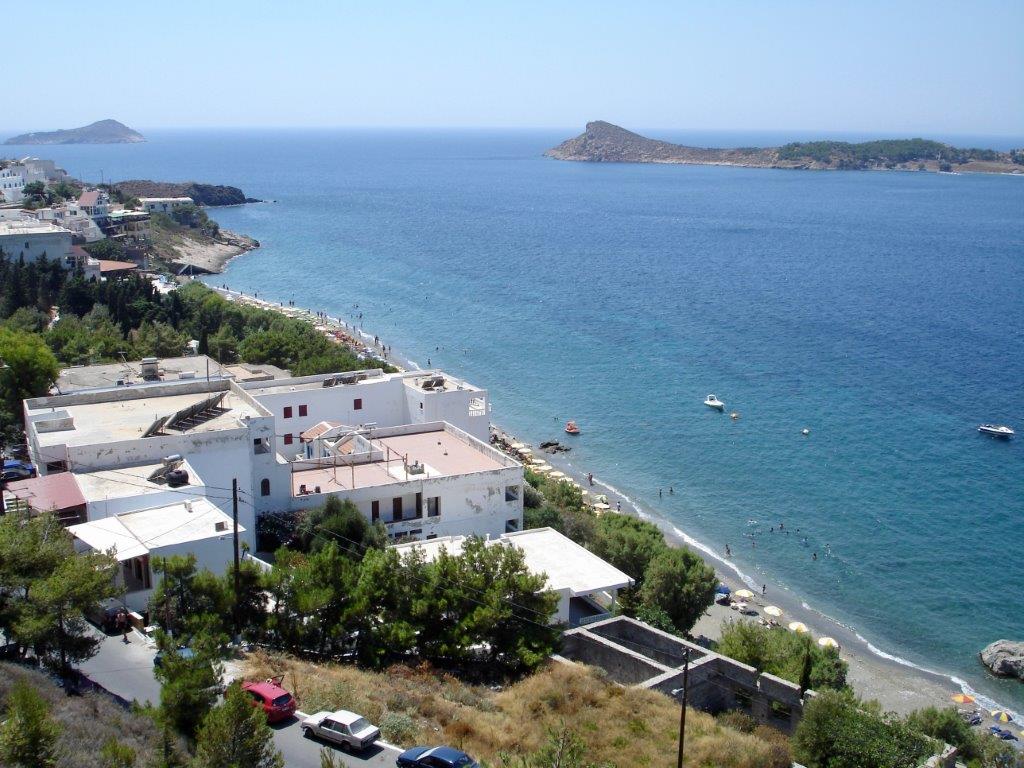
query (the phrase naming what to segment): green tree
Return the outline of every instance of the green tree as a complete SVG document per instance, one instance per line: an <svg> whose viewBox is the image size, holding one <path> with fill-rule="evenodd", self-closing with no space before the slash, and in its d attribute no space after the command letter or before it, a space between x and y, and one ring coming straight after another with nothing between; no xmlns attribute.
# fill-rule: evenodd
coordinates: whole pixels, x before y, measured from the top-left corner
<svg viewBox="0 0 1024 768"><path fill-rule="evenodd" d="M431 609L424 590L425 568L422 553L414 551L402 558L393 549L373 549L367 551L361 563L350 609L346 619L355 640L355 647L360 663L379 669L388 659L400 658L414 649L424 613Z"/></svg>
<svg viewBox="0 0 1024 768"><path fill-rule="evenodd" d="M188 642L194 635L206 635L223 643L233 630L234 593L233 571L223 577L217 577L207 569L197 572L195 556L191 554L152 559L153 572L161 575L150 601L150 607L157 624L180 642ZM261 599L252 593L253 589L251 570L247 570L246 581L247 588L242 597L249 603Z"/></svg>
<svg viewBox="0 0 1024 768"><path fill-rule="evenodd" d="M177 331L168 324L160 322L141 324L136 334L136 343L138 352L143 356L174 357L182 355L189 340L186 334Z"/></svg>
<svg viewBox="0 0 1024 768"><path fill-rule="evenodd" d="M598 519L595 537L591 547L594 553L634 579L638 588L642 586L648 566L655 557L666 549L663 533L654 524L626 515L605 514Z"/></svg>
<svg viewBox="0 0 1024 768"><path fill-rule="evenodd" d="M926 735L958 748L958 757L965 761L983 758L983 747L980 735L967 723L960 716L956 709L952 707L940 709L935 707L927 707L910 713L906 719L908 726Z"/></svg>
<svg viewBox="0 0 1024 768"><path fill-rule="evenodd" d="M382 549L387 540L387 534L382 524L371 524L350 500L341 500L334 496L330 496L322 507L309 510L303 515L296 532L296 545L304 551L317 550L332 541L338 544L342 551L355 559L359 559L367 549Z"/></svg>
<svg viewBox="0 0 1024 768"><path fill-rule="evenodd" d="M273 744L273 733L262 710L253 707L247 694L242 691L238 683L233 683L226 692L224 703L214 709L207 714L197 735L194 768L282 768L284 764L283 758Z"/></svg>
<svg viewBox="0 0 1024 768"><path fill-rule="evenodd" d="M102 746L100 755L103 761L104 768L134 768L136 761L136 751L129 746L120 742L113 735Z"/></svg>
<svg viewBox="0 0 1024 768"><path fill-rule="evenodd" d="M18 431L21 425L22 403L24 399L46 395L58 376L60 370L58 362L40 336L0 326L0 416L0 429L9 436Z"/></svg>
<svg viewBox="0 0 1024 768"><path fill-rule="evenodd" d="M44 699L25 681L19 681L11 688L6 719L0 723L0 764L20 768L50 768L57 764L57 742L59 735L59 728L50 715L48 706Z"/></svg>
<svg viewBox="0 0 1024 768"><path fill-rule="evenodd" d="M207 346L208 354L221 363L232 363L238 361L238 353L239 341L230 326L224 325L211 335L207 336Z"/></svg>
<svg viewBox="0 0 1024 768"><path fill-rule="evenodd" d="M823 648L811 642L809 637L774 628L767 627L748 621L727 621L722 624L720 636L716 649L719 653L754 667L759 671L765 671L793 682L805 689L809 688L819 691L826 689L845 689L848 666L835 648Z"/></svg>
<svg viewBox="0 0 1024 768"><path fill-rule="evenodd" d="M936 745L930 739L908 726L893 714L880 714L876 706L866 705L849 693L825 690L805 706L802 718L792 738L793 758L809 768L915 768L927 757L934 754Z"/></svg>
<svg viewBox="0 0 1024 768"><path fill-rule="evenodd" d="M713 569L698 556L686 548L665 549L654 557L648 566L640 593L640 600L645 605L660 608L670 617L674 625L682 632L688 632L702 615L714 602L717 579Z"/></svg>
<svg viewBox="0 0 1024 768"><path fill-rule="evenodd" d="M154 668L154 674L161 685L160 703L161 717L182 735L192 738L207 714L215 705L222 672L222 667L208 643L194 641L191 654L180 654L172 637L160 634L158 641L162 654L161 664Z"/></svg>

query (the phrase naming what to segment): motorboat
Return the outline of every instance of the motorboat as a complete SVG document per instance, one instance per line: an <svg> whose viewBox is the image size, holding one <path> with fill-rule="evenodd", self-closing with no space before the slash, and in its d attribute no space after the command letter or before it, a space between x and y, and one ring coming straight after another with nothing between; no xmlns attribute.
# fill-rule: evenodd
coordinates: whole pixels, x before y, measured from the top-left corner
<svg viewBox="0 0 1024 768"><path fill-rule="evenodd" d="M720 411L724 411L725 403L717 398L716 394L710 394L705 398L704 404L709 407Z"/></svg>
<svg viewBox="0 0 1024 768"><path fill-rule="evenodd" d="M580 435L580 429L575 421L567 421L565 428L565 433L572 435Z"/></svg>
<svg viewBox="0 0 1024 768"><path fill-rule="evenodd" d="M1005 425L983 424L978 427L979 432L993 436L1005 438L1009 438L1015 435L1015 431L1010 427Z"/></svg>

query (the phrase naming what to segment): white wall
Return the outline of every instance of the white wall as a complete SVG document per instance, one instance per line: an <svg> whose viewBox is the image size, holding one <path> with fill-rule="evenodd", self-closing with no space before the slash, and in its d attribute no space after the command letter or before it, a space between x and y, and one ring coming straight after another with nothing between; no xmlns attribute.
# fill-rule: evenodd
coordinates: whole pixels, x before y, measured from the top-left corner
<svg viewBox="0 0 1024 768"><path fill-rule="evenodd" d="M51 260L58 259L64 260L71 254L72 236L71 231L54 231L41 233L17 232L9 234L0 234L0 247L9 259L15 260L23 256L26 262L38 261L44 254Z"/></svg>

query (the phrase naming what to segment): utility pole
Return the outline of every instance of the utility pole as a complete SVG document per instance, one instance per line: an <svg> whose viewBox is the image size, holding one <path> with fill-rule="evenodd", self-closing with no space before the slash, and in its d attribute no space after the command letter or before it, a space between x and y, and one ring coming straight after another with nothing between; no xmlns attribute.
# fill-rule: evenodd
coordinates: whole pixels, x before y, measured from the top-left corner
<svg viewBox="0 0 1024 768"><path fill-rule="evenodd" d="M233 621L236 640L240 637L240 632L238 612L238 608L240 593L239 537L238 522L238 483L237 478L233 478L232 485L233 539L234 574L234 589L235 597L233 613Z"/></svg>
<svg viewBox="0 0 1024 768"><path fill-rule="evenodd" d="M677 763L677 768L683 768L685 733L686 711L688 696L688 672L690 660L690 649L686 648L683 676L683 687L672 691L672 696L677 696L682 693Z"/></svg>

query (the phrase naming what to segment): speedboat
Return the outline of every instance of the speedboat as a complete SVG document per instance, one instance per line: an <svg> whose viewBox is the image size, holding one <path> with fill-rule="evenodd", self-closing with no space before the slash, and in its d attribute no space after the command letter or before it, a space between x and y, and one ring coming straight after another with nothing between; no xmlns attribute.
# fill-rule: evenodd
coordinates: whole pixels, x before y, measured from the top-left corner
<svg viewBox="0 0 1024 768"><path fill-rule="evenodd" d="M705 405L719 411L724 411L725 403L717 398L716 394L709 394L704 402Z"/></svg>
<svg viewBox="0 0 1024 768"><path fill-rule="evenodd" d="M575 421L568 421L565 427L565 433L572 435L580 435L580 429Z"/></svg>
<svg viewBox="0 0 1024 768"><path fill-rule="evenodd" d="M1010 427L1005 425L983 424L978 427L978 431L982 433L998 437L1008 438L1014 436L1016 432Z"/></svg>

